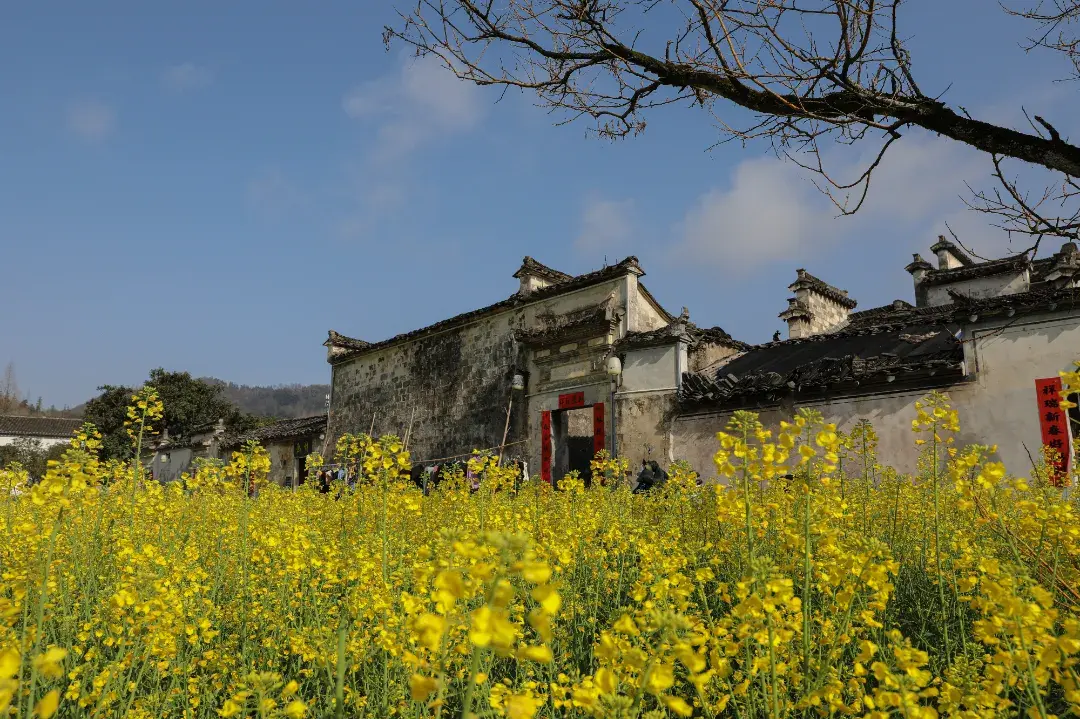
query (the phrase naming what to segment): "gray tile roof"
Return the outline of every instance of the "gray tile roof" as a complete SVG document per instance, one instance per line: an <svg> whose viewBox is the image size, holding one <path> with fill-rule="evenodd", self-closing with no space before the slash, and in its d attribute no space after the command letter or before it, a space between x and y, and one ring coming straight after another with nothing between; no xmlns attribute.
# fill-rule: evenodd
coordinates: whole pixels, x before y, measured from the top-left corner
<svg viewBox="0 0 1080 719"><path fill-rule="evenodd" d="M283 420L236 435L229 436L222 442L224 446L237 446L251 440L262 443L313 436L325 431L327 424L327 415L317 415L309 417Z"/></svg>
<svg viewBox="0 0 1080 719"><path fill-rule="evenodd" d="M0 415L0 435L10 436L50 438L64 438L71 437L81 426L84 421L77 419L46 417L33 417Z"/></svg>
<svg viewBox="0 0 1080 719"><path fill-rule="evenodd" d="M487 306L460 314L424 327L400 334L379 342L369 343L332 332L329 339L324 344L343 348L349 351L330 358L331 364L347 360L358 355L415 339L428 334L453 328L487 315L546 299L623 276L632 271L642 274L637 258L630 256L618 263L595 271L572 277L533 291L525 296L517 293L505 299ZM348 343L359 343L353 347Z"/></svg>

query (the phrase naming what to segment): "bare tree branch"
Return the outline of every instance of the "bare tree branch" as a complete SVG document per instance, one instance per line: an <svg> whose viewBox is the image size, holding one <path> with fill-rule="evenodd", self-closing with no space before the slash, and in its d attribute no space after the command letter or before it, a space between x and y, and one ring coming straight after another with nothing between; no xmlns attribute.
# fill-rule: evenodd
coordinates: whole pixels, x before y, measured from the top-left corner
<svg viewBox="0 0 1080 719"><path fill-rule="evenodd" d="M1072 198L1072 177L1080 177L1080 146L1071 143L1047 120L1037 114L1030 133L977 119L920 89L899 22L903 0L499 0L401 0L411 2L409 10L399 10L400 22L384 31L386 43L403 42L423 55L436 55L457 77L482 85L497 85L535 92L542 106L567 112L567 120L591 117L600 136L616 138L642 132L649 110L676 103L705 107L716 118L725 139L768 138L779 155L789 157L822 178L821 186L843 214L857 211L864 203L873 173L906 127L920 127L991 155L1001 190L974 194L970 207L1000 216L1011 231L1074 237L1076 220L1044 217L1037 209L1050 195L1035 203L1005 179L1001 162L1007 158L1063 174L1065 191L1052 196ZM1041 27L1030 47L1050 47L1076 59L1077 44L1066 31L1077 18L1079 0L1051 0L1051 9L1005 10ZM823 139L849 144L871 142L879 145L855 180L835 179L820 161Z"/></svg>

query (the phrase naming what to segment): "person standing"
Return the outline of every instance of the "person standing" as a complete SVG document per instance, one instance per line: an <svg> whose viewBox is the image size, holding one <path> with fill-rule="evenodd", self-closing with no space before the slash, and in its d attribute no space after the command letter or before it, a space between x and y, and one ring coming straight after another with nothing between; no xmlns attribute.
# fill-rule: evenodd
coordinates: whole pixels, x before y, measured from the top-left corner
<svg viewBox="0 0 1080 719"><path fill-rule="evenodd" d="M656 482L656 477L649 463L644 459L641 460L641 468L638 475L636 484L632 493L644 493L653 487Z"/></svg>

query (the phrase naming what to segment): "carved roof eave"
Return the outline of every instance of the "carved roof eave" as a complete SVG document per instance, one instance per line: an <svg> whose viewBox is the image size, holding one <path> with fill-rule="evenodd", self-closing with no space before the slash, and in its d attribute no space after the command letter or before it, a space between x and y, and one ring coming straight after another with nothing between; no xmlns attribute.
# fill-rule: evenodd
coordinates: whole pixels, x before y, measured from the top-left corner
<svg viewBox="0 0 1080 719"><path fill-rule="evenodd" d="M564 344L577 340L612 334L617 330L622 318L622 313L618 311L608 313L598 313L578 322L571 323L566 325L535 330L520 330L515 333L515 337L519 343L534 349L540 349L545 347Z"/></svg>
<svg viewBox="0 0 1080 719"><path fill-rule="evenodd" d="M328 354L328 362L333 365L340 364L360 356L420 339L435 333L457 328L482 318L534 304L578 290L614 280L627 274L644 275L636 256L629 256L617 263L588 273L575 276L568 280L537 289L524 296L518 293L487 306L459 314L427 326L399 334L384 340L370 343L359 349L336 349Z"/></svg>
<svg viewBox="0 0 1080 719"><path fill-rule="evenodd" d="M793 319L803 319L808 321L812 320L813 316L811 312L795 298L788 298L789 305L788 308L778 314L778 318L786 321Z"/></svg>
<svg viewBox="0 0 1080 719"><path fill-rule="evenodd" d="M552 283L556 283L572 279L573 276L554 269L539 262L530 256L526 256L523 260L522 264L518 270L512 276L519 279L525 276L535 276L547 280Z"/></svg>
<svg viewBox="0 0 1080 719"><path fill-rule="evenodd" d="M1025 255L1014 257L974 265L942 270L931 270L923 280L923 284L930 285L941 285L1000 275L1020 275L1029 270L1031 262Z"/></svg>
<svg viewBox="0 0 1080 719"><path fill-rule="evenodd" d="M913 253L913 261L904 267L905 271L911 274L913 274L918 271L931 271L935 268L918 253Z"/></svg>
<svg viewBox="0 0 1080 719"><path fill-rule="evenodd" d="M936 253L941 250L945 250L949 252L960 262L962 266L972 266L976 264L974 260L956 244L948 240L943 236L939 236L938 241L930 247L930 251Z"/></svg>
<svg viewBox="0 0 1080 719"><path fill-rule="evenodd" d="M322 345L328 348L340 348L348 350L358 350L365 349L372 344L366 341L345 336L333 330L329 330L327 339Z"/></svg>
<svg viewBox="0 0 1080 719"><path fill-rule="evenodd" d="M657 347L669 346L679 343L690 344L693 340L685 322L677 319L667 325L658 329L644 332L632 332L619 339L615 344L616 350L620 352Z"/></svg>

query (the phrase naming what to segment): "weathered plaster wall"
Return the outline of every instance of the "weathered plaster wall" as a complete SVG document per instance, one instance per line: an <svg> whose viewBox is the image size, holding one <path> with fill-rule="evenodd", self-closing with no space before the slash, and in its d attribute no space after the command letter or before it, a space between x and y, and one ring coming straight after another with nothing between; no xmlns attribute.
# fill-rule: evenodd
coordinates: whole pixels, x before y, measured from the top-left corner
<svg viewBox="0 0 1080 719"><path fill-rule="evenodd" d="M696 372L737 355L740 351L731 347L714 343L700 342L688 350L689 372Z"/></svg>
<svg viewBox="0 0 1080 719"><path fill-rule="evenodd" d="M292 482L296 476L296 461L294 455L294 440L282 441L284 442L270 443L263 445L270 457L271 465L268 481L279 486L292 486Z"/></svg>
<svg viewBox="0 0 1080 719"><path fill-rule="evenodd" d="M523 407L518 394L518 411L513 413L508 442L525 439L528 444L513 444L506 455L527 457L531 466L539 467L539 409L556 409L558 393L574 386L602 382L601 389L587 402L602 401L606 384L602 360L607 338L602 336L595 345L586 338L552 350L557 357L539 364L525 361L527 354L514 337L514 331L546 326L551 317L600 305L615 291L615 305L625 307L625 281L621 278L477 319L470 324L365 353L333 367L333 395L329 429L330 447L343 432L369 432L374 414L375 434L393 433L403 436L415 411L409 449L417 462L451 456L500 445L504 428L513 372L524 363L528 374L528 403Z"/></svg>
<svg viewBox="0 0 1080 719"><path fill-rule="evenodd" d="M173 448L164 453L153 455L151 470L156 481L167 482L176 480L182 474L191 470L191 463L197 454L190 448Z"/></svg>
<svg viewBox="0 0 1080 719"><path fill-rule="evenodd" d="M59 444L63 444L69 442L71 438L41 437L35 437L34 440L39 444L40 448L45 449ZM0 446L12 445L21 439L26 439L26 437L9 435L0 435Z"/></svg>
<svg viewBox="0 0 1080 719"><path fill-rule="evenodd" d="M668 324L668 320L664 317L639 289L639 282L637 277L630 275L627 279L625 292L629 298L628 309L628 331L641 332L662 328Z"/></svg>
<svg viewBox="0 0 1080 719"><path fill-rule="evenodd" d="M622 385L619 393L634 392L644 390L671 390L676 389L678 349L677 342L666 346L652 347L632 350L626 353L623 363Z"/></svg>
<svg viewBox="0 0 1080 719"><path fill-rule="evenodd" d="M1028 269L1022 272L1010 274L1006 273L959 282L930 286L926 288L927 303L932 306L948 304L952 302L952 297L948 294L950 290L969 297L980 299L1012 294L1027 291L1030 285L1030 273Z"/></svg>
<svg viewBox="0 0 1080 719"><path fill-rule="evenodd" d="M433 459L493 446L501 438L516 349L511 330L521 325L518 313L510 312L489 317L467 326L368 353L333 368L333 403L329 426L330 447L342 433L368 433L373 423L375 435L393 433L403 438L413 415L410 449L417 460Z"/></svg>
<svg viewBox="0 0 1080 719"><path fill-rule="evenodd" d="M938 269L953 269L963 266L963 263L951 252L947 249L940 249L935 253L938 258Z"/></svg>
<svg viewBox="0 0 1080 719"><path fill-rule="evenodd" d="M848 431L863 418L872 421L879 436L879 459L901 471L912 471L914 467L915 447L911 433L911 420L915 418L914 403L926 394L922 392L911 392L856 399L846 399L770 408L760 411L760 419L767 428L777 431L781 420L790 420L798 405L816 409L824 415L826 422L835 422L840 430ZM716 474L713 456L718 448L717 432L724 430L732 414L724 413L678 417L673 424L673 453L676 459L686 459L704 477L712 479Z"/></svg>
<svg viewBox="0 0 1080 719"><path fill-rule="evenodd" d="M1019 321L977 325L965 331L968 372L976 371L975 380L955 385L945 390L959 414L961 430L956 441L961 444L997 444L999 457L1011 471L1021 475L1030 471L1028 451L1035 455L1042 444L1034 380L1056 376L1059 371L1068 369L1080 355L1080 313L1071 316L1031 317ZM910 422L915 418L914 404L925 392L908 392L804 404L822 412L826 419L846 431L862 418L873 422L880 439L879 460L902 471L913 471L916 454ZM688 460L707 478L715 475L712 457L717 447L715 434L726 426L730 413L678 417L674 423L673 454ZM780 420L792 417L794 406L765 409L760 417L768 427L777 428Z"/></svg>
<svg viewBox="0 0 1080 719"><path fill-rule="evenodd" d="M1073 369L1073 362L1080 359L1080 312L1071 314L1045 315L1009 319L992 323L980 323L966 329L964 338L974 340L965 344L965 360L976 375L976 382L956 399L964 432L987 444L998 444L1000 456L1010 470L1020 473L1029 472L1028 448L1035 456L1042 443L1035 389L1035 379L1058 377L1059 371Z"/></svg>
<svg viewBox="0 0 1080 719"><path fill-rule="evenodd" d="M632 469L645 457L667 463L670 452L670 422L672 418L681 365L686 361L684 343L675 342L670 345L637 349L627 352L623 364L622 383L616 395L616 432L618 453L631 461Z"/></svg>
<svg viewBox="0 0 1080 719"><path fill-rule="evenodd" d="M616 435L619 455L630 460L631 469L635 474L641 459L654 459L665 465L672 460L671 427L676 401L676 391L647 391L616 395L617 414Z"/></svg>

